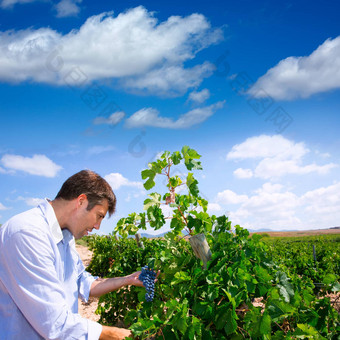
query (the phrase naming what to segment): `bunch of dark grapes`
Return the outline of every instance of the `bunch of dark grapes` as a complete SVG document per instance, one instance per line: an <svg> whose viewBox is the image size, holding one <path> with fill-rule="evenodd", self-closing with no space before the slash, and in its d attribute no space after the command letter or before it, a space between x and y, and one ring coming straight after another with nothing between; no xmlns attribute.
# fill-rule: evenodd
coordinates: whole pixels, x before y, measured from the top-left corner
<svg viewBox="0 0 340 340"><path fill-rule="evenodd" d="M147 265L142 268L141 274L139 276L139 280L143 282L144 287L146 288L146 292L145 299L147 302L151 302L153 300L154 296L154 288L155 284L156 272L152 269L150 269Z"/></svg>

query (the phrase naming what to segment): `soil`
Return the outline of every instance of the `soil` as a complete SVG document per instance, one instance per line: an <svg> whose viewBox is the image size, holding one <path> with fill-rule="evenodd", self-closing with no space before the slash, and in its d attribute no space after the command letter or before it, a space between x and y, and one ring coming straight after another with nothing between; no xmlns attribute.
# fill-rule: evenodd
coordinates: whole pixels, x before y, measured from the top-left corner
<svg viewBox="0 0 340 340"><path fill-rule="evenodd" d="M340 229L318 229L314 230L310 230L292 231L274 231L254 232L249 234L255 234L253 233L260 234L267 234L271 237L294 237L307 236L328 235L340 234Z"/></svg>
<svg viewBox="0 0 340 340"><path fill-rule="evenodd" d="M98 298L90 298L88 302L86 303L82 301L79 298L78 303L78 313L83 317L89 319L93 321L98 321L100 317L99 315L95 314L95 310L97 309L98 303ZM87 247L79 245L76 245L76 248L83 262L85 267L87 267L88 266L90 262L92 257L92 253Z"/></svg>

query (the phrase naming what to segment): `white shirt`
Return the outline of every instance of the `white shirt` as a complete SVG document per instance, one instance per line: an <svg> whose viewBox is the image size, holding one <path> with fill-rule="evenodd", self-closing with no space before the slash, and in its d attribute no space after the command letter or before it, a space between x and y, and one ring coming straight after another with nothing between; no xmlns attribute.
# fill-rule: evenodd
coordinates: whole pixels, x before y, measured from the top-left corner
<svg viewBox="0 0 340 340"><path fill-rule="evenodd" d="M73 236L67 229L61 230L52 207L46 200L37 207L15 216L5 223L0 229L0 340L33 340L37 339L98 340L103 328L100 324L81 317L78 313L78 296L85 301L88 299L91 285L96 278L87 273L75 248L75 242Z"/></svg>

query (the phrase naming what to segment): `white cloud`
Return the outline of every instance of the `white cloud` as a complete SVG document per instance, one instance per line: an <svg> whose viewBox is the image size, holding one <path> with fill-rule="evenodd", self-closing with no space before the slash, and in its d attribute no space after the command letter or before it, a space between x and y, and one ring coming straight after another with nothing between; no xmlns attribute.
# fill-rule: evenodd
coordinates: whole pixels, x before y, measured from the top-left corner
<svg viewBox="0 0 340 340"><path fill-rule="evenodd" d="M0 7L4 9L8 9L13 7L16 4L22 4L35 2L40 0L2 0L0 3Z"/></svg>
<svg viewBox="0 0 340 340"><path fill-rule="evenodd" d="M204 78L211 76L215 67L210 63L206 62L201 65L197 65L192 68L183 68L182 66L172 65L167 65L161 68L153 70L143 75L126 79L122 81L123 86L129 89L132 89L143 93L147 91L154 93L158 95L168 97L182 95L190 88L199 86Z"/></svg>
<svg viewBox="0 0 340 340"><path fill-rule="evenodd" d="M210 91L207 89L203 89L203 90L196 92L198 91L194 91L189 94L188 100L192 101L193 102L201 104L202 103L206 101L210 96Z"/></svg>
<svg viewBox="0 0 340 340"><path fill-rule="evenodd" d="M23 201L25 201L25 202L28 206L32 206L34 207L45 201L44 199L31 197L24 197L20 196L16 199Z"/></svg>
<svg viewBox="0 0 340 340"><path fill-rule="evenodd" d="M324 175L328 173L333 169L337 167L337 165L333 163L322 165L318 165L314 163L306 165L305 166L300 164L301 163L300 159L280 159L280 157L275 157L271 158L267 158L261 161L257 166L254 172L256 177L267 179L271 178L275 178L290 174L302 175L312 173L317 173L321 175Z"/></svg>
<svg viewBox="0 0 340 340"><path fill-rule="evenodd" d="M122 121L125 116L125 113L122 111L118 111L116 112L111 114L108 118L104 117L97 117L93 120L93 124L96 125L116 125L120 122Z"/></svg>
<svg viewBox="0 0 340 340"><path fill-rule="evenodd" d="M282 227L286 228L300 226L301 222L299 218L295 216L296 210L299 204L299 198L294 194L290 192L281 192L283 186L279 185L273 185L270 183L265 183L261 188L255 191L253 195L238 195L237 193L227 190L217 194L217 200L222 204L239 204L240 206L232 211L230 215L232 222L251 228L259 229L260 228L269 228ZM225 196L232 198L229 201L220 199Z"/></svg>
<svg viewBox="0 0 340 340"><path fill-rule="evenodd" d="M209 203L208 205L208 209L207 209L209 213L220 212L222 211L222 208L220 204L216 203Z"/></svg>
<svg viewBox="0 0 340 340"><path fill-rule="evenodd" d="M107 152L114 150L115 150L115 147L111 146L93 146L88 149L88 153L91 155L97 155L102 153Z"/></svg>
<svg viewBox="0 0 340 340"><path fill-rule="evenodd" d="M303 157L311 151L306 147L304 143L298 143L289 140L280 135L268 136L268 134L249 138L243 143L233 146L231 151L227 155L228 160L260 159L254 170L239 168L233 172L237 178L250 178L252 174L256 177L266 179L273 178L277 178L285 175L292 174L300 175L312 173L317 173L322 175L326 174L338 165L331 163L320 165L315 163L302 165Z"/></svg>
<svg viewBox="0 0 340 340"><path fill-rule="evenodd" d="M42 176L47 177L55 177L62 167L56 164L44 155L37 154L32 157L26 157L18 155L6 154L1 158L1 162L4 167L11 170L17 171L17 170L25 172L34 175Z"/></svg>
<svg viewBox="0 0 340 340"><path fill-rule="evenodd" d="M123 186L134 187L141 190L144 190L143 183L141 182L130 181L121 174L119 173L110 173L104 177L107 182L109 183L113 190L117 190Z"/></svg>
<svg viewBox="0 0 340 340"><path fill-rule="evenodd" d="M256 229L265 228L280 230L308 229L325 228L339 225L340 215L340 183L337 182L327 187L323 187L298 195L289 190L285 190L282 184L278 184L266 183L261 187L249 195L241 195L229 190L223 191L216 196L216 200L221 206L233 211L229 213L231 221L235 224L239 224L244 227ZM237 199L240 195L244 198L238 200L238 206L230 208L230 204L236 204ZM225 196L230 197L229 201L219 199Z"/></svg>
<svg viewBox="0 0 340 340"><path fill-rule="evenodd" d="M248 196L246 195L239 195L230 190L224 190L224 191L217 194L217 196L216 201L225 204L238 204L244 202L248 200Z"/></svg>
<svg viewBox="0 0 340 340"><path fill-rule="evenodd" d="M215 113L219 109L223 107L224 103L222 101L206 107L198 108L192 110L182 115L176 120L170 118L164 117L159 116L159 111L153 108L144 108L138 111L128 118L125 123L125 126L129 128L137 128L147 126L162 128L181 129L188 128L203 122Z"/></svg>
<svg viewBox="0 0 340 340"><path fill-rule="evenodd" d="M11 209L5 206L0 202L0 212L2 210L6 210Z"/></svg>
<svg viewBox="0 0 340 340"><path fill-rule="evenodd" d="M303 203L307 205L306 212L313 215L324 214L326 218L328 214L332 214L332 219L334 219L335 215L338 216L338 224L340 224L340 183L336 183L327 187L323 187L313 190L306 192L301 198Z"/></svg>
<svg viewBox="0 0 340 340"><path fill-rule="evenodd" d="M307 98L314 94L334 90L340 88L340 36L334 39L328 39L311 54L304 57L289 57L279 62L276 66L272 68L264 75L258 79L248 92L251 96L260 97L268 95L275 99L282 100L290 100L298 98Z"/></svg>
<svg viewBox="0 0 340 340"><path fill-rule="evenodd" d="M210 24L203 15L193 14L186 17L174 16L170 17L165 21L159 23L152 12L148 12L144 7L140 6L121 13L115 17L110 13L104 13L88 18L81 27L63 35L49 28L29 29L18 31L8 31L0 33L0 80L4 81L15 82L31 81L73 86L82 85L94 80L107 79L121 79L122 83L130 88L147 89L166 94L167 88L172 95L177 92L181 93L191 86L198 86L203 77L207 76L212 69L212 65L208 63L185 69L183 65L185 61L193 59L197 52L221 40L222 32L218 29L211 29Z"/></svg>
<svg viewBox="0 0 340 340"><path fill-rule="evenodd" d="M285 138L281 135L275 135L271 136L267 135L261 135L259 136L251 137L247 139L243 143L233 146L231 151L227 155L227 159L239 159L262 158L275 157L280 155L284 158L300 158L310 151L305 147L304 143L295 143Z"/></svg>
<svg viewBox="0 0 340 340"><path fill-rule="evenodd" d="M81 0L62 0L54 6L57 12L56 16L59 17L66 17L73 16L77 15L80 11L79 4L83 1Z"/></svg>
<svg viewBox="0 0 340 340"><path fill-rule="evenodd" d="M242 179L249 178L253 177L253 173L251 169L247 169L239 168L237 169L233 172L235 176L236 177Z"/></svg>

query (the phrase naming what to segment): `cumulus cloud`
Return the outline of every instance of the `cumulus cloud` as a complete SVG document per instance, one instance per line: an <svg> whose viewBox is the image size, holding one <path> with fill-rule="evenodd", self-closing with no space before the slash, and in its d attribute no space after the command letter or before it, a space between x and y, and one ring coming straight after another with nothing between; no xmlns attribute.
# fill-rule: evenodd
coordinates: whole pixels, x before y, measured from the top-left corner
<svg viewBox="0 0 340 340"><path fill-rule="evenodd" d="M45 201L44 199L31 197L25 197L19 196L17 199L21 201L24 201L28 206L32 206L34 207Z"/></svg>
<svg viewBox="0 0 340 340"><path fill-rule="evenodd" d="M202 82L203 78L209 77L213 73L214 67L211 63L206 62L201 65L198 65L192 68L184 68L181 66L167 65L159 69L153 70L140 76L127 78L128 79L122 81L124 88L136 90L133 92L143 92L146 90L160 96L173 97L183 94L190 88L198 86Z"/></svg>
<svg viewBox="0 0 340 340"><path fill-rule="evenodd" d="M210 96L210 92L208 89L204 89L200 91L194 91L189 94L188 100L196 103L201 104L207 100Z"/></svg>
<svg viewBox="0 0 340 340"><path fill-rule="evenodd" d="M114 113L113 113L108 117L97 117L93 120L93 124L96 125L109 125L113 126L116 125L122 121L125 116L125 113L122 111L118 111Z"/></svg>
<svg viewBox="0 0 340 340"><path fill-rule="evenodd" d="M253 173L251 169L247 169L239 168L237 169L233 172L235 176L236 177L242 179L249 178L253 177Z"/></svg>
<svg viewBox="0 0 340 340"><path fill-rule="evenodd" d="M328 214L340 216L340 183L338 182L327 187L323 187L313 190L306 192L301 198L303 203L307 205L306 212L313 215L324 214L326 218ZM338 216L338 221L340 220Z"/></svg>
<svg viewBox="0 0 340 340"><path fill-rule="evenodd" d="M248 200L248 196L246 195L239 195L230 190L224 190L224 191L217 194L217 196L216 201L225 204L238 204L244 202Z"/></svg>
<svg viewBox="0 0 340 340"><path fill-rule="evenodd" d="M4 167L10 170L18 171L22 171L32 175L36 175L46 177L55 177L62 168L62 167L56 164L46 156L37 154L30 157L26 157L19 155L10 154L6 154L1 158L1 162Z"/></svg>
<svg viewBox="0 0 340 340"><path fill-rule="evenodd" d="M232 211L229 213L231 221L235 224L239 224L244 227L256 229L265 228L294 230L295 229L310 229L331 227L339 225L340 215L340 183L337 182L331 185L312 190L298 195L289 190L285 190L284 186L280 184L265 183L259 188L248 195L241 195L235 192L228 190L219 193L215 199L223 209L227 208ZM223 197L232 198L225 200L221 199Z"/></svg>
<svg viewBox="0 0 340 340"><path fill-rule="evenodd" d="M117 190L123 186L134 187L141 190L145 190L143 188L143 183L141 182L130 181L121 174L119 173L110 173L104 177L107 182L109 183L113 190Z"/></svg>
<svg viewBox="0 0 340 340"><path fill-rule="evenodd" d="M82 26L64 35L50 28L30 29L16 31L0 32L0 80L11 82L31 81L70 86L83 85L94 80L109 79L119 79L123 85L131 89L135 89L159 92L165 95L168 88L171 95L177 92L181 93L192 86L198 86L204 77L208 76L214 67L210 64L206 63L188 69L184 68L184 63L194 58L197 52L221 40L222 36L221 30L212 28L204 16L199 14L193 14L186 17L174 16L169 17L166 21L158 22L153 13L148 12L144 7L140 6L121 13L115 17L110 13L104 13L88 18Z"/></svg>
<svg viewBox="0 0 340 340"><path fill-rule="evenodd" d="M5 206L0 202L0 212L2 210L6 210L11 209Z"/></svg>
<svg viewBox="0 0 340 340"><path fill-rule="evenodd" d="M61 0L60 2L55 5L56 13L57 11L56 16L61 18L64 17L74 16L78 14L80 11L80 9L79 4L83 1L81 0Z"/></svg>
<svg viewBox="0 0 340 340"><path fill-rule="evenodd" d="M2 0L0 3L0 7L4 9L8 9L13 7L16 4L22 4L35 2L40 0Z"/></svg>
<svg viewBox="0 0 340 340"><path fill-rule="evenodd" d="M216 203L209 203L208 205L208 209L207 209L209 213L221 212L222 210L222 208L220 204Z"/></svg>
<svg viewBox="0 0 340 340"><path fill-rule="evenodd" d="M310 151L303 142L298 143L287 139L280 135L269 136L267 135L259 135L261 136L252 137L240 144L233 146L231 151L227 155L227 160L236 160L257 159L259 160L254 170L238 168L234 171L234 175L239 178L245 178L256 177L266 179L281 177L285 175L292 174L300 175L312 173L317 173L323 175L328 173L338 165L331 163L320 165L314 163L303 165L303 157L310 152Z"/></svg>
<svg viewBox="0 0 340 340"><path fill-rule="evenodd" d="M217 110L222 108L225 102L221 101L216 103L209 106L194 109L182 115L176 120L169 118L160 116L159 111L153 108L144 108L138 111L128 118L125 122L125 126L129 128L138 128L148 126L161 128L182 129L188 128L203 122L213 115Z"/></svg>
<svg viewBox="0 0 340 340"><path fill-rule="evenodd" d="M111 146L93 146L88 149L88 153L91 155L97 155L102 153L107 152L114 150L115 150L115 147Z"/></svg>
<svg viewBox="0 0 340 340"><path fill-rule="evenodd" d="M274 135L272 136L266 135L257 136L248 138L243 142L241 144L237 144L233 146L231 151L227 155L227 160L236 159L267 158L276 157L277 155L281 155L285 157L298 158L302 157L309 151L303 143L296 143L289 140L285 138L281 135Z"/></svg>
<svg viewBox="0 0 340 340"><path fill-rule="evenodd" d="M267 73L258 79L256 83L251 87L248 93L255 97L261 97L268 95L277 100L290 100L298 98L307 98L314 94L334 90L340 88L340 36L334 39L328 39L311 54L303 57L289 57L281 61L274 67L267 71Z"/></svg>

